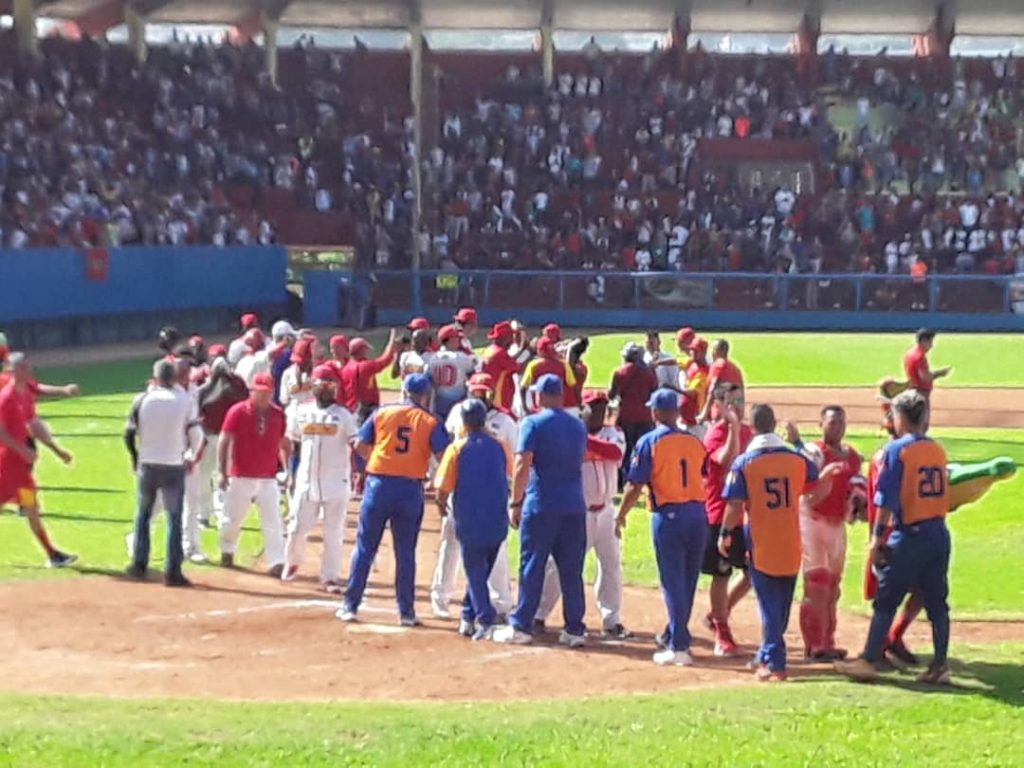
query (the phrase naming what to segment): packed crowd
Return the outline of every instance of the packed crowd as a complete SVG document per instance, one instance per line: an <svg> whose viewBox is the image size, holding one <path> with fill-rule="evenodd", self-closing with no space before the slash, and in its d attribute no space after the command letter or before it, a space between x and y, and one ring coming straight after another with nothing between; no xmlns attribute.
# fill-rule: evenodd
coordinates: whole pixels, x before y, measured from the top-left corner
<svg viewBox="0 0 1024 768"><path fill-rule="evenodd" d="M711 344L689 327L675 333L678 355L663 349L658 331L625 346L608 388L587 388L587 337L564 338L558 325L548 324L533 338L515 321L496 322L487 334L489 346L477 357L477 312L465 306L435 336L426 318L413 318L401 339L393 332L380 357L365 339L334 335L325 348L314 334L278 320L267 337L254 313L241 316L241 334L225 346L163 328L152 380L132 403L124 438L140 490L127 575L143 582L149 577L150 531L158 500L169 515L165 585L189 588L182 561L207 562L198 534L201 523L217 518L221 566L232 568L243 521L254 504L260 512L263 560L271 577L288 581L299 576L310 531L323 515L320 587L341 598L337 618L356 623L383 532L390 526L394 542L396 599L401 627L420 627L415 598L417 542L425 511L425 488L432 488L442 526L429 606L438 619L448 619L460 562L467 578L457 633L472 639L526 645L542 634L560 596L565 624L557 642L574 649L586 646L584 560L594 548L599 564L595 589L603 636L624 642L633 636L623 622L621 536L643 495L647 495L655 555L668 619L652 660L659 665L692 666L690 622L700 573L710 575L709 609L702 622L714 636L714 656L737 656L729 615L752 587L758 602L763 640L749 668L765 683L787 680L786 631L799 575L804 583L799 622L806 657L859 680L873 680L882 664L918 664L902 638L921 609L929 613L935 654L920 682L949 684L948 511L979 496L1014 469L948 467L944 448L927 437L931 390L951 369L929 367L935 333L922 328L904 359L905 382L884 381L886 425L894 439L872 459L865 479L860 454L845 441L845 410L838 404L821 409L821 439L805 444L795 424L780 425L770 405L745 406L746 378L724 339ZM33 472L37 443L72 461L34 411L40 395L74 396L78 390L39 384L24 353L9 351L0 336L5 372L0 387L0 503L18 502L53 567L66 567L76 559L53 546L42 523ZM866 517L873 526L865 586L875 608L863 654L851 662L836 644L837 606L845 562L846 524ZM361 496L358 531L347 577L342 578L345 522L353 492ZM505 543L510 527L521 532L518 596L513 598ZM388 368L402 383L401 401L385 405L375 379ZM284 498L289 510L286 531L279 504Z"/></svg>

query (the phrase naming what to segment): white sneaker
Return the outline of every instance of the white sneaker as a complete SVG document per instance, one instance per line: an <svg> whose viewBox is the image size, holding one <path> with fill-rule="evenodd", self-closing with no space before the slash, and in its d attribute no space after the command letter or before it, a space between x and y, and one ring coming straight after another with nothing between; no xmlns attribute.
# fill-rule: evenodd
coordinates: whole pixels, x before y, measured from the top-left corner
<svg viewBox="0 0 1024 768"><path fill-rule="evenodd" d="M492 640L497 643L520 645L526 645L532 643L533 636L516 628L512 624L495 628L492 636Z"/></svg>
<svg viewBox="0 0 1024 768"><path fill-rule="evenodd" d="M442 619L449 619L452 617L448 607L448 601L432 593L430 602L432 611L435 617Z"/></svg>
<svg viewBox="0 0 1024 768"><path fill-rule="evenodd" d="M655 664L662 666L691 666L695 663L688 651L674 651L670 649L666 649L653 654L653 660Z"/></svg>
<svg viewBox="0 0 1024 768"><path fill-rule="evenodd" d="M191 563L198 564L205 564L209 563L209 559L204 553L200 552L194 552L188 555L188 559Z"/></svg>
<svg viewBox="0 0 1024 768"><path fill-rule="evenodd" d="M459 634L466 637L472 637L476 631L473 623L465 619L460 619L458 631Z"/></svg>
<svg viewBox="0 0 1024 768"><path fill-rule="evenodd" d="M335 616L344 623L353 623L357 621L357 615L355 611L346 607L343 607L336 612Z"/></svg>
<svg viewBox="0 0 1024 768"><path fill-rule="evenodd" d="M563 630L559 637L559 643L575 649L584 647L586 644L586 639L585 635L575 635Z"/></svg>

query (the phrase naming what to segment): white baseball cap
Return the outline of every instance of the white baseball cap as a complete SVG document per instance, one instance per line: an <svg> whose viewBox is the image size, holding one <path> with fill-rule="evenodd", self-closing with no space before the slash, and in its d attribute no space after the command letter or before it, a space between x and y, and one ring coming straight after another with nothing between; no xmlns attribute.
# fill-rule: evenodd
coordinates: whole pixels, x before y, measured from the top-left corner
<svg viewBox="0 0 1024 768"><path fill-rule="evenodd" d="M292 325L287 320L279 320L273 324L271 331L272 338L275 340L280 340L286 337L297 337L297 333Z"/></svg>

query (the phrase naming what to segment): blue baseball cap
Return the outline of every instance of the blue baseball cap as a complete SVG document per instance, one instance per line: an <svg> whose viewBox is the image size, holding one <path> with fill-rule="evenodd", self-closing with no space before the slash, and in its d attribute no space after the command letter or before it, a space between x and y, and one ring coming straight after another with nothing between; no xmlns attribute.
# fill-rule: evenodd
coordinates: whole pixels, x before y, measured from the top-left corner
<svg viewBox="0 0 1024 768"><path fill-rule="evenodd" d="M432 387L432 382L429 375L422 373L415 373L406 377L403 382L403 390L409 394L418 396L428 393Z"/></svg>
<svg viewBox="0 0 1024 768"><path fill-rule="evenodd" d="M539 378L532 388L537 394L546 395L560 395L564 394L564 387L562 379L554 374L545 374Z"/></svg>
<svg viewBox="0 0 1024 768"><path fill-rule="evenodd" d="M481 428L485 425L487 414L487 406L482 400L475 398L469 398L462 403L461 408L461 415L465 426L473 428Z"/></svg>
<svg viewBox="0 0 1024 768"><path fill-rule="evenodd" d="M679 394L674 390L666 388L660 388L653 393L646 404L649 407L659 410L678 410L679 406Z"/></svg>

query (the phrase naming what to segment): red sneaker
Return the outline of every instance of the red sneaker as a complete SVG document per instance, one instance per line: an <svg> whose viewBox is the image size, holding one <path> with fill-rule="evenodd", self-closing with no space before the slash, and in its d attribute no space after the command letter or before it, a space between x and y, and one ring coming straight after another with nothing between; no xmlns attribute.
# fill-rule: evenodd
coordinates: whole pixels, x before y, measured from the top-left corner
<svg viewBox="0 0 1024 768"><path fill-rule="evenodd" d="M727 622L713 621L715 636L714 656L718 657L730 658L737 656L738 650Z"/></svg>

